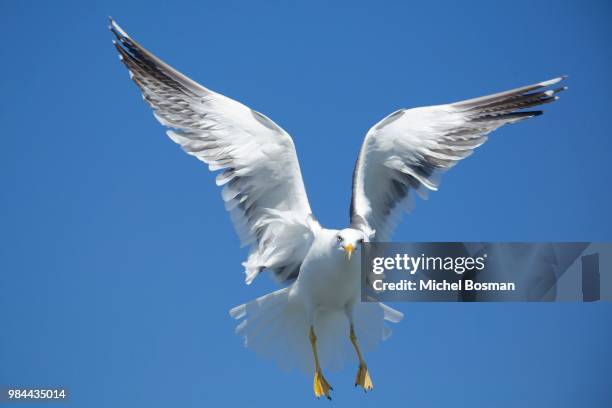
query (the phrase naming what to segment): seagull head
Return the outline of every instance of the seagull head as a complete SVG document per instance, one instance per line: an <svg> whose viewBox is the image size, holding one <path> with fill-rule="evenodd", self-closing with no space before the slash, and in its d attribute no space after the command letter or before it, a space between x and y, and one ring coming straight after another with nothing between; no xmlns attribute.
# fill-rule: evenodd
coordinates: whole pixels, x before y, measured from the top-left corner
<svg viewBox="0 0 612 408"><path fill-rule="evenodd" d="M339 231L336 236L336 240L338 245L338 250L346 253L347 261L351 259L353 252L360 250L361 246L365 240L365 235L362 231L355 229L351 228L347 228Z"/></svg>

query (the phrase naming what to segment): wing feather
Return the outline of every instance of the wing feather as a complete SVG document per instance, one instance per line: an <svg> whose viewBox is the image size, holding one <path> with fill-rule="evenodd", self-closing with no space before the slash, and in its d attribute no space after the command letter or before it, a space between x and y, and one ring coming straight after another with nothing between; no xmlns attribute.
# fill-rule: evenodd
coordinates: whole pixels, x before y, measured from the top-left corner
<svg viewBox="0 0 612 408"><path fill-rule="evenodd" d="M353 175L353 194L351 204L351 224L367 233L374 239L380 241L388 240L402 212L412 208L411 191L426 199L427 192L437 190L441 174L472 153L478 147L486 142L489 133L502 126L542 114L542 111L524 111L531 108L558 100L557 94L568 88L544 89L562 81L565 77L558 78L491 95L443 105L398 110L385 118L370 129L366 136L358 157Z"/></svg>
<svg viewBox="0 0 612 408"><path fill-rule="evenodd" d="M293 141L287 133L270 119L238 102L208 89L190 79L165 63L141 46L112 20L109 28L116 37L115 46L132 79L140 90L144 99L151 107L157 120L168 128L167 135L187 153L206 163L211 171L221 171L216 177L216 184L222 187L222 197L243 245L252 248L245 264L246 280L248 284L264 269L270 269L280 282L296 278L302 261L312 241L313 232L318 226L312 215L306 194Z"/></svg>

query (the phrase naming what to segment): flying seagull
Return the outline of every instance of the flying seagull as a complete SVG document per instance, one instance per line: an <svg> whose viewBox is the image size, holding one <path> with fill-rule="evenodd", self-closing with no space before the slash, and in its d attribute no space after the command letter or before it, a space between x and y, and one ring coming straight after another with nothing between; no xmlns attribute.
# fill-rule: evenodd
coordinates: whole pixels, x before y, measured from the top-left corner
<svg viewBox="0 0 612 408"><path fill-rule="evenodd" d="M251 249L244 265L247 285L265 270L286 287L231 309L231 316L241 321L236 330L244 339L245 345L289 368L296 367L314 372L314 394L330 398L331 387L323 375L322 368L342 364L351 343L359 360L355 384L369 392L373 385L361 348L369 349L391 334L384 321L396 323L404 317L401 313L381 303L360 301L360 256L353 255L364 242L387 241L403 212L410 209L413 195L437 189L440 175L485 142L489 133L502 126L539 115L542 111L525 109L555 101L564 87L548 88L562 81L561 77L499 93L449 104L398 110L381 120L368 131L360 151L353 174L350 225L341 230L323 228L314 218L307 197L294 144L289 134L267 117L236 101L202 86L163 62L132 39L111 19L109 28L116 37L114 44L123 63L159 122L166 127L168 136L186 152L207 164L212 172L220 170L215 183L222 187L222 197L243 245Z"/></svg>

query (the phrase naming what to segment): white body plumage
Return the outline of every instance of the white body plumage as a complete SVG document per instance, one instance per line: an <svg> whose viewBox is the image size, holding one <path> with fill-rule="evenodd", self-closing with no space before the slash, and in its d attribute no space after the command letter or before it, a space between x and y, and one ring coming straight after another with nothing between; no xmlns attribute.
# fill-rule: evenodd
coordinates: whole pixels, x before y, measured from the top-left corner
<svg viewBox="0 0 612 408"><path fill-rule="evenodd" d="M346 360L350 358L349 326L353 324L363 349L368 350L390 335L391 331L384 323L385 321L398 322L403 318L403 314L379 302L364 303L360 302L361 291L360 246L365 237L361 231L349 228L342 230L319 228L315 233L296 280L287 287L235 308L230 312L233 317L244 319L236 331L245 338L245 345L262 355L272 359L286 369L297 368L308 373L314 368L307 336L309 327L314 327L317 336L320 361L323 368L341 368ZM350 257L346 249L349 245L354 253Z"/></svg>
<svg viewBox="0 0 612 408"><path fill-rule="evenodd" d="M351 311L354 304L360 297L360 254L354 254L349 260L345 251L339 243L338 239L340 231L323 228L316 234L310 250L306 256L297 279L293 286L292 291L303 303L308 317L312 319L316 318L315 312L319 312L331 309L339 311ZM351 240L351 245L359 252L359 244L358 240ZM348 229L344 232L353 231L356 236L364 237L360 231Z"/></svg>

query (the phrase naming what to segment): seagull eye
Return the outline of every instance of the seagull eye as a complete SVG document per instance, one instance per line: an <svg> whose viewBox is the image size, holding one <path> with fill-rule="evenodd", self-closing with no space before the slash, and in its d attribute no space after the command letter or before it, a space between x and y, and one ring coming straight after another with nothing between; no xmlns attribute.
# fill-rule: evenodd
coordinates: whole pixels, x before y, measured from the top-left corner
<svg viewBox="0 0 612 408"><path fill-rule="evenodd" d="M343 240L343 237L339 235L337 237L337 241L340 242L344 241Z"/></svg>
<svg viewBox="0 0 612 408"><path fill-rule="evenodd" d="M359 240L359 244L363 244L364 243L364 239L363 238Z"/></svg>

